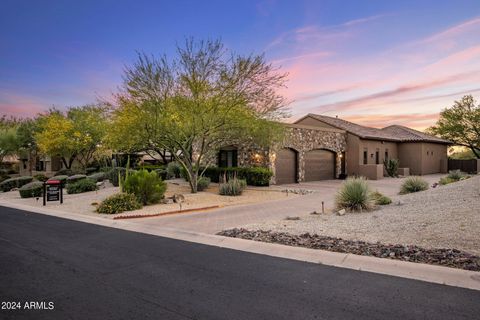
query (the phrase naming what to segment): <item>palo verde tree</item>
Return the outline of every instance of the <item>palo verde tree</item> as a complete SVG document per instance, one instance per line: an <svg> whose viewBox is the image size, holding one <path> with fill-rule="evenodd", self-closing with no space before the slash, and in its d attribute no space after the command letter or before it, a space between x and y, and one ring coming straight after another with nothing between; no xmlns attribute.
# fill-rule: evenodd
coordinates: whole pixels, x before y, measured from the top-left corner
<svg viewBox="0 0 480 320"><path fill-rule="evenodd" d="M441 136L443 138L452 141L457 145L467 147L474 153L477 158L480 158L480 105L476 105L476 102L472 95L466 95L459 101L455 101L453 106L445 109L440 113L440 117L436 124L428 129L430 133Z"/></svg>
<svg viewBox="0 0 480 320"><path fill-rule="evenodd" d="M40 116L37 120L38 129L35 133L35 140L40 152L53 156L59 156L67 169L71 169L75 159L79 162L84 169L94 158L96 152L101 146L106 133L107 126L105 108L98 106L82 106L68 109L66 113L56 110L51 110L45 115Z"/></svg>
<svg viewBox="0 0 480 320"><path fill-rule="evenodd" d="M139 140L147 150L167 150L185 170L192 192L197 192L197 180L203 173L200 167L208 167L215 158L216 152L223 146L235 143L249 143L261 146L266 146L282 138L283 128L276 121L284 116L285 99L276 91L285 84L286 75L280 73L261 56L257 55L241 56L228 52L220 41L205 41L195 42L189 38L183 47L177 47L177 54L172 60L164 56L159 58L139 53L137 61L125 70L123 92L117 96L118 105L113 114L113 126L120 135L114 140L125 142L117 144L118 149ZM129 133L135 136L128 141Z"/></svg>

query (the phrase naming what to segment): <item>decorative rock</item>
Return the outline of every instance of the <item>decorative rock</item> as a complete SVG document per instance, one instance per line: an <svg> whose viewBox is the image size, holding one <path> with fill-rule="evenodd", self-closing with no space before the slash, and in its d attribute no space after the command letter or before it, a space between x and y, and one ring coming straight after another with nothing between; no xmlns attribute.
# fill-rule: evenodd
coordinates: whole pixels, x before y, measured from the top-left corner
<svg viewBox="0 0 480 320"><path fill-rule="evenodd" d="M346 210L344 209L342 209L338 211L337 214L337 215L342 216L344 216L346 214Z"/></svg>
<svg viewBox="0 0 480 320"><path fill-rule="evenodd" d="M300 217L296 216L297 217L292 217L288 216L284 219L287 220L295 221L300 220Z"/></svg>
<svg viewBox="0 0 480 320"><path fill-rule="evenodd" d="M165 198L161 200L161 203L164 204L171 204L175 201L171 198Z"/></svg>
<svg viewBox="0 0 480 320"><path fill-rule="evenodd" d="M185 199L184 195L180 194L174 194L172 198L175 203L182 203L186 200Z"/></svg>
<svg viewBox="0 0 480 320"><path fill-rule="evenodd" d="M425 263L476 271L480 271L480 257L455 249L427 249L413 245L409 245L373 243L362 241L357 241L306 233L299 235L295 235L281 232L277 232L258 230L253 231L235 228L230 230L225 230L217 234L220 235L251 240L295 246L339 252L393 259L421 263Z"/></svg>

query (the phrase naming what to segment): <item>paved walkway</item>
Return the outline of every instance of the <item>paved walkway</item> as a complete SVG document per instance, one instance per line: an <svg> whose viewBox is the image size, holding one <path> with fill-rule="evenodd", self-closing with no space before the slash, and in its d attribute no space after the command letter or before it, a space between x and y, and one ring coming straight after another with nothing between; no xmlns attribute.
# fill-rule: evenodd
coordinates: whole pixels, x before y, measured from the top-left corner
<svg viewBox="0 0 480 320"><path fill-rule="evenodd" d="M285 196L285 200L278 200L257 204L235 206L204 212L181 214L160 217L136 219L130 221L134 223L151 225L212 234L227 229L255 223L259 223L274 219L280 220L290 216L304 216L309 214L313 211L321 212L322 204L323 200L326 210L331 210L334 206L334 200L335 194L342 182L341 180L330 180L287 185L285 185L281 188L315 190L316 192L312 194L298 197L291 197ZM377 190L389 196L397 195L403 179L384 178L386 179L374 181L369 181L370 185L373 190ZM431 184L438 181L443 174L427 175L423 177Z"/></svg>

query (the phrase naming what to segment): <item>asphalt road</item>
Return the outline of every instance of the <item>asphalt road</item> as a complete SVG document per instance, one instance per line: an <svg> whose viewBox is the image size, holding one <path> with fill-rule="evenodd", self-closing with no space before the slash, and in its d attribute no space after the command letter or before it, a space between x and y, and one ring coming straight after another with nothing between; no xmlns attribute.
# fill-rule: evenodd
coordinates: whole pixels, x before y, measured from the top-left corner
<svg viewBox="0 0 480 320"><path fill-rule="evenodd" d="M0 207L0 298L4 308L8 301L20 302L22 310L0 310L0 319L256 319L461 319L480 319L480 291L476 291L387 276L277 258L191 243L109 228ZM23 309L26 301L43 302L46 307L53 301L53 310Z"/></svg>

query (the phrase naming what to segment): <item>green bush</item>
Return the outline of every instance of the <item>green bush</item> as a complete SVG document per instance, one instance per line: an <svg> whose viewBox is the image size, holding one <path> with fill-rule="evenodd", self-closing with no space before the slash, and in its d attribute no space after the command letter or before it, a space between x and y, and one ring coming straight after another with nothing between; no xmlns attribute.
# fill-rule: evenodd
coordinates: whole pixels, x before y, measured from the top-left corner
<svg viewBox="0 0 480 320"><path fill-rule="evenodd" d="M179 163L175 162L171 162L167 164L167 169L166 167L167 173L167 175L168 179L179 178L181 177L181 170L182 166Z"/></svg>
<svg viewBox="0 0 480 320"><path fill-rule="evenodd" d="M47 180L47 182L49 181L56 180L60 181L63 187L64 187L67 182L68 176L66 175L57 175L53 177L52 177Z"/></svg>
<svg viewBox="0 0 480 320"><path fill-rule="evenodd" d="M200 177L198 180L197 185L197 189L198 191L202 191L208 188L211 182L210 178L206 177Z"/></svg>
<svg viewBox="0 0 480 320"><path fill-rule="evenodd" d="M110 169L107 174L107 177L110 182L115 186L118 187L119 185L119 178L124 179L126 175L126 168L120 167L116 167L111 169Z"/></svg>
<svg viewBox="0 0 480 320"><path fill-rule="evenodd" d="M106 179L106 175L105 172L96 172L98 173L94 173L88 176L87 177L87 178L92 180L96 182L100 182L105 180Z"/></svg>
<svg viewBox="0 0 480 320"><path fill-rule="evenodd" d="M454 181L459 181L464 179L468 177L469 176L465 173L459 170L452 170L448 172L447 178L448 178Z"/></svg>
<svg viewBox="0 0 480 320"><path fill-rule="evenodd" d="M400 194L405 194L422 191L427 190L429 187L428 182L422 178L418 176L411 176L407 178L406 178L401 187Z"/></svg>
<svg viewBox="0 0 480 320"><path fill-rule="evenodd" d="M107 214L113 214L140 209L143 207L138 201L135 195L131 194L124 193L120 193L111 196L107 198L98 206L97 211L98 213Z"/></svg>
<svg viewBox="0 0 480 320"><path fill-rule="evenodd" d="M94 180L88 179L83 179L72 183L68 183L66 188L68 194L75 194L98 190L97 189L96 183Z"/></svg>
<svg viewBox="0 0 480 320"><path fill-rule="evenodd" d="M11 178L7 179L0 183L0 190L4 192L10 191L11 189L15 188L19 188L28 183L32 182L33 178L34 177L28 176L20 176L22 177Z"/></svg>
<svg viewBox="0 0 480 320"><path fill-rule="evenodd" d="M228 180L231 178L235 177L246 180L247 185L258 186L269 186L270 180L273 175L273 173L270 169L262 167L232 167L228 168L216 167L209 167L204 171L204 176L210 178L212 182L219 183L225 176Z"/></svg>
<svg viewBox="0 0 480 320"><path fill-rule="evenodd" d="M372 192L370 196L373 200L376 205L387 205L392 203L392 200L388 197L377 191L373 192Z"/></svg>
<svg viewBox="0 0 480 320"><path fill-rule="evenodd" d="M74 170L68 169L62 169L58 171L57 171L55 175L58 176L64 176L62 175L70 176L76 174L72 171Z"/></svg>
<svg viewBox="0 0 480 320"><path fill-rule="evenodd" d="M87 176L83 174L74 174L76 175L69 176L67 179L67 183L69 184L78 182L78 181L86 179Z"/></svg>
<svg viewBox="0 0 480 320"><path fill-rule="evenodd" d="M41 181L39 182L44 182L48 180L48 177L46 175L42 174L37 174L33 176L34 180Z"/></svg>
<svg viewBox="0 0 480 320"><path fill-rule="evenodd" d="M85 173L88 175L90 175L96 172L98 172L99 168L97 167L88 167L85 169Z"/></svg>
<svg viewBox="0 0 480 320"><path fill-rule="evenodd" d="M154 171L158 169L165 169L167 168L163 165L145 164L137 168L137 169L142 170L142 169L145 170L150 171L148 172Z"/></svg>
<svg viewBox="0 0 480 320"><path fill-rule="evenodd" d="M219 194L221 195L232 196L236 196L241 195L246 186L247 185L245 180L236 178L232 178L225 182L220 184L219 189Z"/></svg>
<svg viewBox="0 0 480 320"><path fill-rule="evenodd" d="M168 174L166 168L162 168L158 169L155 169L154 172L156 172L159 177L163 180L167 180L168 176Z"/></svg>
<svg viewBox="0 0 480 320"><path fill-rule="evenodd" d="M1 174L3 175L0 175L0 183L6 180L11 178L11 177L5 174L6 175Z"/></svg>
<svg viewBox="0 0 480 320"><path fill-rule="evenodd" d="M43 193L43 182L38 181L34 181L29 183L28 183L19 188L19 192L21 197L22 198L41 197Z"/></svg>
<svg viewBox="0 0 480 320"><path fill-rule="evenodd" d="M384 162L384 166L387 173L389 177L396 177L398 176L397 171L398 173L399 164L399 160L397 159L386 159Z"/></svg>
<svg viewBox="0 0 480 320"><path fill-rule="evenodd" d="M358 178L349 178L344 182L343 182L341 187L337 193L335 199L336 209L343 209L354 212L356 211L371 210L374 202L371 196L369 186L367 182L362 176Z"/></svg>
<svg viewBox="0 0 480 320"><path fill-rule="evenodd" d="M156 172L149 172L146 170L139 170L127 176L125 180L124 187L124 191L135 195L138 201L144 205L158 203L163 197L167 187L165 182L158 176Z"/></svg>
<svg viewBox="0 0 480 320"><path fill-rule="evenodd" d="M448 177L444 177L439 180L439 184L441 185L445 185L455 182L459 181L457 180L452 179L447 176Z"/></svg>

